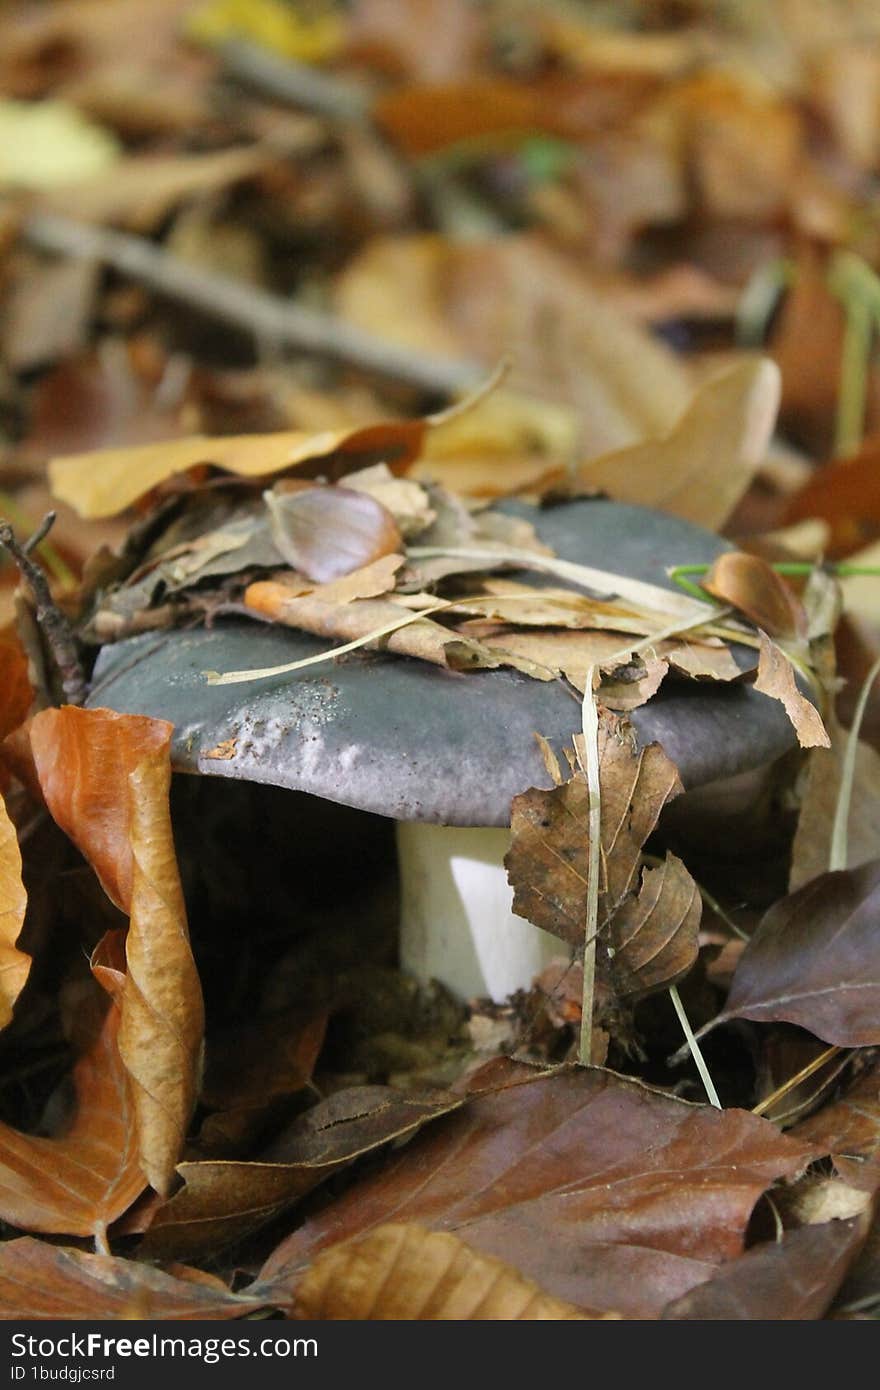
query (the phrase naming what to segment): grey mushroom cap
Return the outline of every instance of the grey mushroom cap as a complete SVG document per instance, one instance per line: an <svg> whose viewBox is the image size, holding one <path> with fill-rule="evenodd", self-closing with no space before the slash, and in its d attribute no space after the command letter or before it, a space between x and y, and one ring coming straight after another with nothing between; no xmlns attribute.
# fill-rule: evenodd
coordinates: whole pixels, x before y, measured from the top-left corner
<svg viewBox="0 0 880 1390"><path fill-rule="evenodd" d="M467 826L508 825L511 798L531 786L550 785L534 735L540 732L560 754L580 725L580 705L560 682L542 683L510 669L455 674L411 658L362 651L277 678L227 686L207 686L202 672L274 666L308 657L328 648L329 643L288 628L236 619L218 621L213 628L143 635L102 649L87 704L166 719L176 725L171 755L176 770L274 784L400 820ZM687 789L763 766L795 746L794 732L780 704L745 685L666 680L652 700L629 716L643 745L658 740L678 767ZM669 563L708 563L729 546L714 535L674 517L601 499L582 499L542 510L516 501L499 509L530 519L541 539L562 558L666 586ZM754 664L754 652L741 646L733 651L743 670Z"/></svg>

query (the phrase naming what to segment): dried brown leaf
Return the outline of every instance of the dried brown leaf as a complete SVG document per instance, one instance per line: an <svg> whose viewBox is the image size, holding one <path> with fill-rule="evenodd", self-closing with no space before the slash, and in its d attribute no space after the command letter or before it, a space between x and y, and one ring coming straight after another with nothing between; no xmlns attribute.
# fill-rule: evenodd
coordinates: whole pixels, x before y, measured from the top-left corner
<svg viewBox="0 0 880 1390"><path fill-rule="evenodd" d="M362 467L378 455L396 472L403 472L419 451L424 431L423 421L403 421L313 434L294 431L261 435L230 436L213 439L200 436L129 449L104 450L53 459L48 467L54 495L88 518L115 515L164 482L197 466L211 464L240 477L261 478L291 470L305 477L316 472L335 478Z"/></svg>
<svg viewBox="0 0 880 1390"><path fill-rule="evenodd" d="M804 770L798 823L792 849L789 889L791 893L828 869L833 825L840 791L843 762L849 732L842 728L832 709L825 720L831 741L829 748L810 749ZM855 762L847 834L847 867L853 868L871 859L880 858L880 753L868 744L860 740Z"/></svg>
<svg viewBox="0 0 880 1390"><path fill-rule="evenodd" d="M6 1317L16 1320L168 1319L175 1320L239 1318L261 1306L259 1301L227 1290L220 1281L210 1281L199 1271L192 1271L193 1278L176 1276L137 1261L57 1246L26 1237L0 1244L0 1297Z"/></svg>
<svg viewBox="0 0 880 1390"><path fill-rule="evenodd" d="M462 1098L438 1091L421 1096L376 1086L340 1091L312 1109L255 1162L211 1161L181 1163L178 1170L186 1185L159 1210L147 1234L144 1249L150 1256L176 1257L210 1253L263 1224L301 1198L342 1167L385 1144L412 1136L425 1124L459 1107Z"/></svg>
<svg viewBox="0 0 880 1390"><path fill-rule="evenodd" d="M504 861L514 890L514 912L573 945L582 943L586 916L588 845L588 791L583 774L577 773L561 787L546 791L533 788L513 799L511 810L511 847ZM644 842L655 827L664 804L683 790L677 771L657 743L636 752L621 722L606 711L600 711L599 742L601 797L602 874L600 885L599 925L607 922L633 887Z"/></svg>
<svg viewBox="0 0 880 1390"><path fill-rule="evenodd" d="M365 493L342 487L314 487L282 494L266 493L265 498L270 514L272 537L277 549L291 567L318 583L329 583L382 558L400 553L403 548L403 538L390 512L376 499Z"/></svg>
<svg viewBox="0 0 880 1390"><path fill-rule="evenodd" d="M575 475L581 489L604 491L615 499L664 510L716 531L721 527L747 489L765 455L773 431L779 402L779 371L768 359L747 360L704 385L667 437L653 440L582 462Z"/></svg>
<svg viewBox="0 0 880 1390"><path fill-rule="evenodd" d="M201 990L189 943L169 810L171 725L156 719L68 707L43 711L33 721L31 739L40 780L52 815L92 863L109 895L130 917L126 946L127 973L123 995L120 1049L134 1084L139 1144L145 1173L158 1192L167 1191L196 1097L200 1067L203 1017Z"/></svg>
<svg viewBox="0 0 880 1390"><path fill-rule="evenodd" d="M551 1295L582 1308L622 1313L626 1317L657 1317L668 1303L711 1276L721 1263L741 1255L745 1227L755 1201L771 1182L801 1170L814 1151L780 1135L774 1126L744 1112L692 1106L599 1069L565 1069L549 1075L506 1064L502 1078L493 1067L493 1089L473 1097L464 1109L417 1138L285 1240L267 1261L256 1289L287 1304L307 1266L327 1247L363 1234L389 1221L417 1223L456 1235L473 1250L502 1259Z"/></svg>
<svg viewBox="0 0 880 1390"><path fill-rule="evenodd" d="M80 1236L99 1235L138 1198L146 1184L140 1165L134 1109L128 1076L120 1058L118 1043L120 1012L114 1002L87 1000L88 1018L79 1020L87 1041L72 1074L77 1104L72 1122L60 1137L49 1138L24 1134L0 1124L0 1214L9 1224L32 1231Z"/></svg>
<svg viewBox="0 0 880 1390"><path fill-rule="evenodd" d="M830 739L820 716L814 705L798 690L792 663L780 648L762 631L760 635L760 646L758 670L754 685L755 689L782 703L796 732L801 747L830 747Z"/></svg>
<svg viewBox="0 0 880 1390"><path fill-rule="evenodd" d="M673 984L687 974L697 959L702 900L696 884L681 860L670 853L660 865L644 870L639 895L626 899L615 915L609 933L609 943L613 950L612 974L617 994L626 997L642 997Z"/></svg>
<svg viewBox="0 0 880 1390"><path fill-rule="evenodd" d="M770 908L749 941L738 964L724 1011L717 1021L740 1017L764 1022L783 1021L798 1024L826 1042L846 1046L868 1046L880 1044L880 946L876 925L880 888L880 861L875 860L858 868L823 874Z"/></svg>
<svg viewBox="0 0 880 1390"><path fill-rule="evenodd" d="M332 1247L317 1257L296 1289L292 1315L300 1319L339 1320L581 1320L589 1315L542 1292L538 1286L498 1259L478 1254L452 1234L429 1231L416 1224L388 1223L361 1238Z"/></svg>

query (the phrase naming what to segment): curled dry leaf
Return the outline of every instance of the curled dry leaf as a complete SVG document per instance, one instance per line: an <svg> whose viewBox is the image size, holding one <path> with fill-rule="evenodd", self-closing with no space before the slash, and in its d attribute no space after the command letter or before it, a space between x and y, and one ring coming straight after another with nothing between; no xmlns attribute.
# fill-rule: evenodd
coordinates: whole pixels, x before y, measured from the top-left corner
<svg viewBox="0 0 880 1390"><path fill-rule="evenodd" d="M823 874L770 908L749 941L738 964L724 1011L715 1022L741 1017L763 1022L785 1021L799 1025L829 1043L845 1046L870 1046L880 1044L880 942L876 928L880 894L880 861L875 860L858 868Z"/></svg>
<svg viewBox="0 0 880 1390"><path fill-rule="evenodd" d="M76 1107L72 1122L58 1139L23 1134L0 1124L0 1215L12 1225L28 1230L87 1237L101 1233L132 1204L146 1186L140 1164L133 1102L128 1075L120 1057L118 1043L120 1011L114 1002L108 1004L95 985L78 1020L88 1040L72 1074Z"/></svg>
<svg viewBox="0 0 880 1390"><path fill-rule="evenodd" d="M265 500L270 514L272 537L277 549L291 567L318 583L328 583L383 558L403 551L403 538L391 514L379 501L365 493L342 487L316 487L286 493L265 493Z"/></svg>
<svg viewBox="0 0 880 1390"><path fill-rule="evenodd" d="M803 1141L815 1144L832 1155L838 1171L851 1186L864 1186L873 1191L880 1185L880 1070L875 1060L850 1086L840 1098L800 1122L792 1132Z"/></svg>
<svg viewBox="0 0 880 1390"><path fill-rule="evenodd" d="M393 1141L409 1138L427 1123L461 1106L462 1098L438 1091L424 1095L399 1092L377 1085L341 1091L315 1106L255 1162L212 1161L180 1163L178 1170L186 1185L159 1210L145 1238L144 1253L162 1258L209 1254L264 1224L355 1159Z"/></svg>
<svg viewBox="0 0 880 1390"><path fill-rule="evenodd" d="M335 480L381 457L395 473L405 471L420 449L425 427L423 421L405 421L311 434L294 431L259 435L232 436L213 439L201 436L168 441L142 447L91 452L53 459L48 468L54 496L72 506L82 517L95 518L117 514L161 484L200 465L213 465L237 476L256 479L290 471L307 478L318 472Z"/></svg>
<svg viewBox="0 0 880 1390"><path fill-rule="evenodd" d="M16 944L24 922L27 903L27 896L22 879L22 864L15 827L9 817L2 794L0 794L0 1029L5 1028L11 1020L14 1005L27 980L31 962L30 956L17 948Z"/></svg>
<svg viewBox="0 0 880 1390"><path fill-rule="evenodd" d="M760 648L758 670L754 685L755 689L782 703L796 732L801 747L830 747L830 739L820 716L814 705L798 690L791 661L763 630L760 634Z"/></svg>
<svg viewBox="0 0 880 1390"><path fill-rule="evenodd" d="M174 1276L145 1263L57 1246L26 1237L0 1244L0 1297L6 1318L21 1320L169 1319L175 1320L239 1318L261 1306L259 1302L231 1292L220 1282L200 1272L179 1271Z"/></svg>
<svg viewBox="0 0 880 1390"><path fill-rule="evenodd" d="M698 955L698 936L702 907L699 889L682 861L670 853L660 865L643 870L641 887L637 895L625 900L613 918L608 940L613 949L612 974L616 991L621 995L641 997L674 983L689 972Z"/></svg>
<svg viewBox="0 0 880 1390"><path fill-rule="evenodd" d="M665 438L652 440L582 463L575 474L578 488L606 492L616 500L658 508L714 530L721 527L747 489L765 455L773 430L779 403L779 371L769 358L745 361L702 387L681 419Z"/></svg>
<svg viewBox="0 0 880 1390"><path fill-rule="evenodd" d="M722 602L733 606L772 637L793 638L805 636L807 628L806 612L791 588L769 563L756 555L735 551L720 555L701 581L701 586Z"/></svg>
<svg viewBox="0 0 880 1390"><path fill-rule="evenodd" d="M122 1000L120 1048L134 1085L139 1144L144 1171L157 1191L164 1192L171 1181L197 1091L203 1028L201 989L188 938L185 909L174 847L169 806L171 725L157 719L69 707L43 711L33 721L31 739L40 780L51 813L92 864L112 900L130 917L126 946L127 974Z"/></svg>
<svg viewBox="0 0 880 1390"><path fill-rule="evenodd" d="M452 1234L429 1231L416 1224L388 1223L361 1238L333 1247L318 1256L296 1289L292 1316L299 1319L342 1320L582 1320L589 1315L541 1291L538 1286L498 1259L478 1254Z"/></svg>
<svg viewBox="0 0 880 1390"><path fill-rule="evenodd" d="M582 1308L646 1318L657 1317L668 1303L711 1276L721 1264L741 1254L746 1224L757 1197L778 1177L796 1175L814 1154L811 1148L780 1135L774 1126L744 1112L692 1106L600 1069L563 1069L547 1076L507 1062L495 1088L473 1096L464 1108L413 1140L285 1240L271 1256L252 1291L287 1306L308 1266L327 1248L375 1229L392 1219L455 1234L473 1250L503 1260L552 1296Z"/></svg>

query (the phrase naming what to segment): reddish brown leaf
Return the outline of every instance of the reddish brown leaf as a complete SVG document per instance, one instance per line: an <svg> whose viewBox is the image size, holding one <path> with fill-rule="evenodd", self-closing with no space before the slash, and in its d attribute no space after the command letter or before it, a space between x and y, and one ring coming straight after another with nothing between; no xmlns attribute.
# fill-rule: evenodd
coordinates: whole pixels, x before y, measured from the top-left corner
<svg viewBox="0 0 880 1390"><path fill-rule="evenodd" d="M756 1320L767 1321L821 1319L827 1311L860 1248L866 1231L863 1218L837 1220L784 1233L780 1242L767 1242L749 1251L739 1259L723 1266L718 1273L666 1307L662 1316L666 1319L701 1320Z"/></svg>
<svg viewBox="0 0 880 1390"><path fill-rule="evenodd" d="M13 629L0 629L0 741L20 726L26 718L32 702L33 694L29 680L27 658Z"/></svg>
<svg viewBox="0 0 880 1390"><path fill-rule="evenodd" d="M746 1113L692 1106L599 1069L567 1069L548 1075L505 1064L502 1088L472 1098L464 1109L416 1139L282 1243L267 1262L255 1292L289 1307L301 1272L324 1249L390 1221L416 1221L432 1229L454 1232L473 1250L504 1260L553 1296L584 1308L619 1312L628 1317L657 1317L668 1303L711 1276L720 1264L741 1254L745 1226L757 1197L777 1178L799 1172L814 1151L780 1135L772 1125Z"/></svg>
<svg viewBox="0 0 880 1390"><path fill-rule="evenodd" d="M402 536L390 512L377 500L366 493L342 487L314 487L282 494L266 493L275 545L288 564L308 578L320 583L330 582L403 549Z"/></svg>
<svg viewBox="0 0 880 1390"><path fill-rule="evenodd" d="M785 1021L798 1024L826 1042L847 1046L868 1046L880 1044L880 937L876 928L880 899L880 861L875 860L858 868L823 874L770 908L747 945L737 967L721 1021L738 1017L764 1022Z"/></svg>
<svg viewBox="0 0 880 1390"><path fill-rule="evenodd" d="M194 1102L200 1065L203 1018L201 991L188 940L185 910L174 848L169 805L171 724L107 710L85 710L69 707L42 711L32 723L31 741L44 794L53 816L94 866L110 897L131 917L126 943L127 976L123 995L120 1048L133 1081L141 1159L150 1182L160 1193L168 1189Z"/></svg>
<svg viewBox="0 0 880 1390"><path fill-rule="evenodd" d="M47 1138L23 1134L0 1124L0 1215L12 1225L32 1231L82 1236L99 1234L131 1204L147 1185L140 1166L135 1117L129 1082L117 1048L120 1012L116 1004L95 1003L93 994L88 1007L95 1020L92 1035L73 1072L77 1108L72 1123L59 1138Z"/></svg>
<svg viewBox="0 0 880 1390"><path fill-rule="evenodd" d="M874 434L854 456L835 461L815 471L803 488L790 499L783 520L792 523L815 517L823 519L830 528L827 549L828 558L839 559L860 549L880 537L880 437Z"/></svg>
<svg viewBox="0 0 880 1390"><path fill-rule="evenodd" d="M804 1142L813 1143L832 1155L838 1171L851 1186L863 1187L873 1192L880 1184L880 1069L874 1062L838 1100L825 1106L799 1123L792 1132Z"/></svg>
<svg viewBox="0 0 880 1390"><path fill-rule="evenodd" d="M688 973L697 959L702 902L699 889L682 861L669 853L659 866L644 869L639 893L625 901L614 917L608 938L614 951L611 968L615 989L620 996L640 998L674 983Z"/></svg>
<svg viewBox="0 0 880 1390"><path fill-rule="evenodd" d="M377 1086L340 1091L311 1110L255 1162L209 1161L180 1163L178 1170L186 1185L159 1210L148 1232L143 1250L151 1256L179 1258L211 1253L264 1223L301 1198L343 1166L385 1144L412 1136L426 1123L459 1107L462 1099L442 1092L422 1096Z"/></svg>
<svg viewBox="0 0 880 1390"><path fill-rule="evenodd" d="M144 1263L57 1246L29 1238L22 1238L0 1244L0 1297L5 1317L16 1320L164 1319L175 1320L238 1318L260 1307L260 1302L228 1291L219 1280L209 1280L199 1271L192 1271L193 1278L176 1277Z"/></svg>

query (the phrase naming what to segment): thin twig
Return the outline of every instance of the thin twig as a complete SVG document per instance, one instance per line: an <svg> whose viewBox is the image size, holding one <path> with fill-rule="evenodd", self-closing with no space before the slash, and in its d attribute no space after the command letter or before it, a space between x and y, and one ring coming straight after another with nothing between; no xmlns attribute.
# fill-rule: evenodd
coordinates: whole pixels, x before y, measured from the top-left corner
<svg viewBox="0 0 880 1390"><path fill-rule="evenodd" d="M752 1109L752 1114L761 1115L765 1113L794 1088L812 1075L843 1050L838 1044L829 1047L777 1088L768 1096Z"/></svg>
<svg viewBox="0 0 880 1390"><path fill-rule="evenodd" d="M721 1103L696 1037L692 1029L681 1001L677 987L672 985L668 992L686 1039L686 1045L692 1056L704 1086L709 1101L712 1106L721 1109Z"/></svg>
<svg viewBox="0 0 880 1390"><path fill-rule="evenodd" d="M45 573L29 554L32 544L19 544L9 522L0 518L0 543L10 554L33 595L36 620L56 668L66 703L82 706L86 694L87 684L72 626L69 620L54 602ZM44 537L49 528L44 522L38 530Z"/></svg>
<svg viewBox="0 0 880 1390"><path fill-rule="evenodd" d="M880 657L872 666L862 686L848 737L841 770L841 779L832 827L829 861L829 872L846 869L848 861L848 825L859 742L859 735L864 716L870 690L880 671Z"/></svg>
<svg viewBox="0 0 880 1390"><path fill-rule="evenodd" d="M237 81L258 90L262 94L282 103L303 108L317 115L344 121L364 122L369 118L371 98L365 90L311 66L278 56L263 46L243 40L231 40L219 46L220 59L225 73Z"/></svg>
<svg viewBox="0 0 880 1390"><path fill-rule="evenodd" d="M599 731L599 718L593 687L594 665L587 668L582 709L582 740L575 740L576 754L588 787L588 851L587 896L583 958L583 980L579 1059L581 1066L591 1066L596 964L596 940L598 932L598 897L601 862L601 790L598 739Z"/></svg>
<svg viewBox="0 0 880 1390"><path fill-rule="evenodd" d="M454 395L480 384L487 375L478 363L421 353L374 336L331 315L302 306L217 273L204 270L178 258L143 237L82 223L59 215L35 214L24 222L23 235L37 249L75 258L97 260L155 291L253 335L256 340L283 349L315 354L433 393Z"/></svg>

